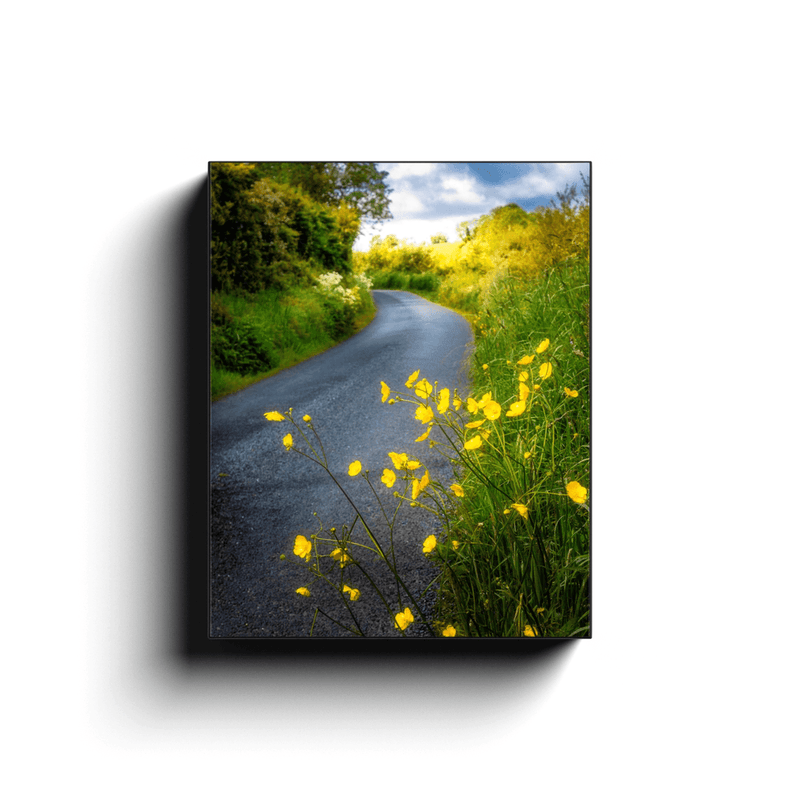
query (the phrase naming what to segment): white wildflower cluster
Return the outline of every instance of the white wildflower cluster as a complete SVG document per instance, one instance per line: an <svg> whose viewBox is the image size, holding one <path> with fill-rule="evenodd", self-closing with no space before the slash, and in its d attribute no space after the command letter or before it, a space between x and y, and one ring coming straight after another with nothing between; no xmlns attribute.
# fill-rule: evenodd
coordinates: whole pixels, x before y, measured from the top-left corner
<svg viewBox="0 0 800 800"><path fill-rule="evenodd" d="M369 277L364 273L355 273L353 277L358 285L362 288L369 291L372 287L373 283L370 277Z"/></svg>
<svg viewBox="0 0 800 800"><path fill-rule="evenodd" d="M345 305L356 306L360 304L360 297L357 288L345 288L341 286L342 276L334 272L321 274L317 279L320 289L326 294L341 299Z"/></svg>

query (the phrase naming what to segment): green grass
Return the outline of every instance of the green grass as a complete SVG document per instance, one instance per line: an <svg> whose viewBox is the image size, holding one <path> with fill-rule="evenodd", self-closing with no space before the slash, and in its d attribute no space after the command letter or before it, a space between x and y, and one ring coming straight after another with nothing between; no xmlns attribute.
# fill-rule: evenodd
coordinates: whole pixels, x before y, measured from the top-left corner
<svg viewBox="0 0 800 800"><path fill-rule="evenodd" d="M212 344L223 337L223 331L239 359L238 363L257 364L251 371L228 369L212 354L211 375L211 401L215 400L237 391L322 352L364 328L374 317L376 310L368 291L361 291L362 303L361 309L343 317L335 304L326 303L321 293L315 287L294 287L285 292L264 291L253 297L223 294L214 294L217 305L221 304L234 321L232 325L223 323L221 314L216 316L217 324L212 324ZM264 355L258 367L259 358L242 358L242 351L246 348L245 356L259 346ZM242 324L254 343L250 348L241 333Z"/></svg>
<svg viewBox="0 0 800 800"><path fill-rule="evenodd" d="M450 535L461 544L442 572L441 611L464 635L491 636L519 635L522 625L529 625L541 636L589 636L589 506L570 499L565 488L573 481L588 489L590 482L590 406L589 267L586 261L553 268L528 284L501 279L490 294L485 308L475 323L476 337L472 397L479 400L487 393L506 410L520 395L520 375L526 372L531 393L524 412L515 418L504 415L480 428L491 431L488 440L462 466L464 498ZM551 364L552 376L543 379L539 372L543 364ZM513 509L513 502L527 507L527 518ZM535 352L544 339L550 343L542 353ZM526 356L534 356L529 364L517 365ZM566 394L565 387L578 393L576 398Z"/></svg>

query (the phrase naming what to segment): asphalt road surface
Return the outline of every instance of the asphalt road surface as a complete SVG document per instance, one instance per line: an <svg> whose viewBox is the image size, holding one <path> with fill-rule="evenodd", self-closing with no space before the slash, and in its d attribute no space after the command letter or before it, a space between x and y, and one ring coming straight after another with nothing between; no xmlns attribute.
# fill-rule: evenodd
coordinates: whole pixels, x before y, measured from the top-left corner
<svg viewBox="0 0 800 800"><path fill-rule="evenodd" d="M381 403L380 380L402 391L409 375L419 368L421 377L465 393L472 336L469 325L457 314L405 291L373 291L378 313L371 324L348 340L319 355L211 405L211 587L210 636L214 637L308 637L316 605L345 622L352 623L340 601L319 582L312 586L312 597L302 597L294 590L311 582L292 552L296 534L317 532L320 521L325 528L353 523L354 511L324 469L282 446L282 436L291 431L298 446L301 439L288 422L267 422L263 414L275 410L285 413L291 407L296 421L309 414L323 443L331 469L381 537L389 536L376 500L363 478L348 477L349 463L359 459L388 509L395 510L390 491L379 481L384 468L391 467L388 451L417 455L433 476L447 485L454 480L450 461L414 439L424 431L410 405ZM412 592L419 593L437 576L420 549L426 536L439 530L435 517L422 509L404 506L396 520L394 540L398 564ZM366 636L398 635L390 616L362 574L347 566L344 581L363 593L353 607ZM348 632L318 614L313 636L350 636ZM431 635L423 625L415 623L405 633L414 636ZM422 605L426 614L432 610L434 593L429 591ZM392 601L401 611L408 599L394 593ZM377 584L388 591L389 584L379 577ZM376 575L381 575L381 564L375 564Z"/></svg>

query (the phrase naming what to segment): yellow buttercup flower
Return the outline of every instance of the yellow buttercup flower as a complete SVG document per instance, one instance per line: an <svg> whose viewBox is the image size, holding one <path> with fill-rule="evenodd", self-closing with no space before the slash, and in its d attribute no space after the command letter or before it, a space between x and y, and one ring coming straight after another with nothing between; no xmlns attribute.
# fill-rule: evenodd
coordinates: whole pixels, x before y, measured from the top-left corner
<svg viewBox="0 0 800 800"><path fill-rule="evenodd" d="M310 596L310 592L308 588L304 587L299 587L301 588L296 589L296 593L306 597Z"/></svg>
<svg viewBox="0 0 800 800"><path fill-rule="evenodd" d="M471 429L477 428L481 426L485 423L486 419L481 419L468 423L466 423L465 427Z"/></svg>
<svg viewBox="0 0 800 800"><path fill-rule="evenodd" d="M304 415L302 419L306 422L309 423L311 422L311 416L309 415Z"/></svg>
<svg viewBox="0 0 800 800"><path fill-rule="evenodd" d="M469 397L466 402L468 411L473 414L477 413L479 407L477 401L471 397Z"/></svg>
<svg viewBox="0 0 800 800"><path fill-rule="evenodd" d="M430 482L428 469L427 469L421 479L414 479L412 483L412 500L416 500L419 495Z"/></svg>
<svg viewBox="0 0 800 800"><path fill-rule="evenodd" d="M455 394L453 400L453 406L455 410L459 410L462 404L462 402L460 398L457 394Z"/></svg>
<svg viewBox="0 0 800 800"><path fill-rule="evenodd" d="M340 567L344 568L345 563L351 558L341 549L337 547L330 554L332 558L340 563Z"/></svg>
<svg viewBox="0 0 800 800"><path fill-rule="evenodd" d="M530 451L526 451L523 456L524 459L526 459L530 458L532 454L531 453Z"/></svg>
<svg viewBox="0 0 800 800"><path fill-rule="evenodd" d="M360 596L360 590L350 587L344 584L342 588L343 593L350 593L350 600L354 602L358 600Z"/></svg>
<svg viewBox="0 0 800 800"><path fill-rule="evenodd" d="M588 490L576 481L571 481L566 486L567 495L575 502L581 504L586 502L588 494Z"/></svg>
<svg viewBox="0 0 800 800"><path fill-rule="evenodd" d="M527 637L534 637L538 636L538 630L530 625L526 625L524 630L523 635Z"/></svg>
<svg viewBox="0 0 800 800"><path fill-rule="evenodd" d="M486 418L490 420L496 420L501 416L502 410L500 404L495 401L490 399L485 404L483 408L483 412Z"/></svg>
<svg viewBox="0 0 800 800"><path fill-rule="evenodd" d="M415 392L419 397L423 399L427 399L431 394L433 390L432 386L425 378L416 383L415 388Z"/></svg>
<svg viewBox="0 0 800 800"><path fill-rule="evenodd" d="M464 491L462 487L458 484L454 484L450 487L456 497L464 497Z"/></svg>
<svg viewBox="0 0 800 800"><path fill-rule="evenodd" d="M530 394L530 390L526 383L519 383L519 395L520 401L525 402Z"/></svg>
<svg viewBox="0 0 800 800"><path fill-rule="evenodd" d="M420 442L426 440L429 435L431 431L431 426L429 425L425 432L420 436L415 439L415 442Z"/></svg>
<svg viewBox="0 0 800 800"><path fill-rule="evenodd" d="M444 388L440 391L438 400L437 409L440 414L444 414L448 410L450 401L450 392L448 388Z"/></svg>
<svg viewBox="0 0 800 800"><path fill-rule="evenodd" d="M295 541L293 550L294 554L301 558L305 558L306 561L310 560L312 545L308 539L302 535L297 535Z"/></svg>
<svg viewBox="0 0 800 800"><path fill-rule="evenodd" d="M286 447L287 451L291 449L293 443L293 439L290 433L283 437L282 442L285 447Z"/></svg>
<svg viewBox="0 0 800 800"><path fill-rule="evenodd" d="M412 384L416 381L420 371L417 370L411 374L405 384L406 388L411 388Z"/></svg>
<svg viewBox="0 0 800 800"><path fill-rule="evenodd" d="M520 359L517 363L519 365L526 365L530 364L533 360L533 356L524 356L524 357Z"/></svg>
<svg viewBox="0 0 800 800"><path fill-rule="evenodd" d="M566 395L573 398L578 396L578 392L577 390L573 390L566 387L564 387L564 391Z"/></svg>
<svg viewBox="0 0 800 800"><path fill-rule="evenodd" d="M360 461L356 460L349 465L348 472L349 476L355 476L359 474L362 470L362 466Z"/></svg>
<svg viewBox="0 0 800 800"><path fill-rule="evenodd" d="M442 630L442 637L456 637L456 630L453 625L449 625Z"/></svg>
<svg viewBox="0 0 800 800"><path fill-rule="evenodd" d="M511 508L514 508L523 518L527 520L529 511L528 507L523 504L519 503L511 504Z"/></svg>
<svg viewBox="0 0 800 800"><path fill-rule="evenodd" d="M465 449L469 450L473 450L479 448L483 442L483 438L479 435L477 435L472 438L464 442Z"/></svg>
<svg viewBox="0 0 800 800"><path fill-rule="evenodd" d="M418 406L418 407L415 413L415 418L423 424L427 424L433 419L434 415L433 409L429 407L422 406Z"/></svg>
<svg viewBox="0 0 800 800"><path fill-rule="evenodd" d="M286 418L283 415L276 411L271 411L264 414L265 418L270 421L282 421Z"/></svg>
<svg viewBox="0 0 800 800"><path fill-rule="evenodd" d="M488 364L483 364L482 366L483 370L488 370Z"/></svg>
<svg viewBox="0 0 800 800"><path fill-rule="evenodd" d="M421 462L414 460L409 459L404 463L404 468L408 470L414 470L418 468L421 464Z"/></svg>
<svg viewBox="0 0 800 800"><path fill-rule="evenodd" d="M437 542L435 535L429 535L425 540L423 544L423 553L427 554L431 552L435 549Z"/></svg>
<svg viewBox="0 0 800 800"><path fill-rule="evenodd" d="M389 452L388 455L392 461L395 469L402 469L408 458L407 454L403 453L399 454L395 452Z"/></svg>
<svg viewBox="0 0 800 800"><path fill-rule="evenodd" d="M506 417L513 417L521 415L525 410L526 404L524 400L522 400L512 403L509 409L506 413Z"/></svg>
<svg viewBox="0 0 800 800"><path fill-rule="evenodd" d="M522 371L519 376L519 380L520 382L527 381L529 377L529 373L526 371Z"/></svg>
<svg viewBox="0 0 800 800"><path fill-rule="evenodd" d="M488 392L483 395L481 399L478 403L478 408L483 409L486 405L486 404L492 400L492 393Z"/></svg>
<svg viewBox="0 0 800 800"><path fill-rule="evenodd" d="M401 612L395 615L395 626L401 630L405 630L408 626L410 624L414 622L414 617L410 609L407 607Z"/></svg>
<svg viewBox="0 0 800 800"><path fill-rule="evenodd" d="M389 489L393 486L396 480L396 474L392 470L388 469L384 469L381 480Z"/></svg>
<svg viewBox="0 0 800 800"><path fill-rule="evenodd" d="M536 354L540 354L544 352L548 349L550 342L549 337L540 342L536 349Z"/></svg>
<svg viewBox="0 0 800 800"><path fill-rule="evenodd" d="M391 391L389 387L385 382L381 381L381 403L385 402L389 396L390 392Z"/></svg>
<svg viewBox="0 0 800 800"><path fill-rule="evenodd" d="M458 540L452 540L451 543L453 550L458 550L460 543Z"/></svg>
<svg viewBox="0 0 800 800"><path fill-rule="evenodd" d="M546 379L551 377L553 369L552 367L552 363L546 362L540 366L539 371L539 378Z"/></svg>
<svg viewBox="0 0 800 800"><path fill-rule="evenodd" d="M420 491L422 491L429 485L430 481L429 471L427 469L420 480Z"/></svg>

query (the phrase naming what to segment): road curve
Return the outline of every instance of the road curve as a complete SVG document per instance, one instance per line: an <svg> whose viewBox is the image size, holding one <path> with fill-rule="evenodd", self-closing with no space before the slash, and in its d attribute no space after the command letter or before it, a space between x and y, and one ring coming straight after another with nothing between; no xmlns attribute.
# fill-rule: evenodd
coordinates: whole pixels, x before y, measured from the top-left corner
<svg viewBox="0 0 800 800"><path fill-rule="evenodd" d="M333 610L319 583L310 599L299 596L294 590L309 583L308 575L293 565L292 544L298 531L316 531L318 518L326 528L353 521L349 504L323 470L297 453L286 452L280 439L292 429L287 422L267 422L263 415L267 411L292 409L296 420L309 413L323 442L331 469L369 519L377 519L381 511L363 479L347 477L348 464L360 459L383 499L392 495L379 481L383 468L392 466L386 454L391 450L418 455L433 476L450 483L452 475L450 462L414 439L424 430L406 404L381 404L380 381L400 389L412 371L420 369L420 376L463 391L467 388L467 358L472 342L470 327L460 315L405 291L372 291L378 311L372 323L350 339L317 356L212 404L211 413L211 637L307 636L316 600L325 611ZM395 528L395 548L403 571L417 592L435 576L421 552L421 540L436 530L433 516L420 509L403 508ZM386 609L370 592L362 575L345 578L363 590L357 605L367 635L381 636L393 633ZM314 636L348 635L332 623L318 617ZM414 625L407 631L413 635L427 635L423 626Z"/></svg>

